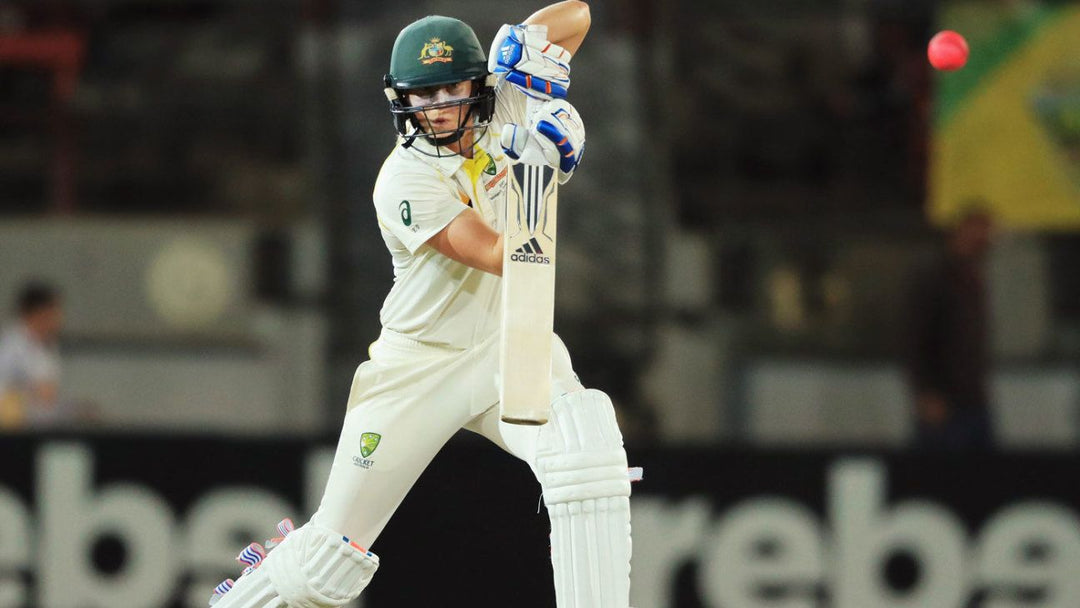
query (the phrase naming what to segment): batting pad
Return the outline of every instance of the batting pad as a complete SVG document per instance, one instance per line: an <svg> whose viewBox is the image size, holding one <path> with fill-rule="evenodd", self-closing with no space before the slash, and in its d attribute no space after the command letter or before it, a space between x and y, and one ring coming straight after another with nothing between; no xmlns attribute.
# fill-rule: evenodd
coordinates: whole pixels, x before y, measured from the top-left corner
<svg viewBox="0 0 1080 608"><path fill-rule="evenodd" d="M566 394L553 403L551 420L540 431L536 469L542 486L551 524L551 545L557 604L559 608L627 608L629 604L629 577L631 550L629 496L631 491L627 471L627 461L611 400L598 390L585 390Z"/></svg>

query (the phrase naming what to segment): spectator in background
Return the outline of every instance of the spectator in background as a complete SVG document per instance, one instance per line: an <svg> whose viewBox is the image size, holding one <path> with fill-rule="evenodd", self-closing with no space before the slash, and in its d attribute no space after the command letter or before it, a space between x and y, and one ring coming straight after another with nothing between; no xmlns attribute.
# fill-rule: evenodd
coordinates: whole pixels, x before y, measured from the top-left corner
<svg viewBox="0 0 1080 608"><path fill-rule="evenodd" d="M984 204L972 203L962 213L958 221L946 235L944 247L932 264L920 269L913 283L912 322L909 334L911 346L908 370L914 399L917 424L916 444L922 448L946 449L989 448L993 440L988 398L989 360L988 310L986 292L985 263L993 235L993 220Z"/></svg>
<svg viewBox="0 0 1080 608"><path fill-rule="evenodd" d="M42 283L31 283L24 287L17 300L17 322L0 334L0 428L41 427L54 425L67 419L66 409L61 405L58 395L60 365L57 341L63 318L60 297L54 289Z"/></svg>

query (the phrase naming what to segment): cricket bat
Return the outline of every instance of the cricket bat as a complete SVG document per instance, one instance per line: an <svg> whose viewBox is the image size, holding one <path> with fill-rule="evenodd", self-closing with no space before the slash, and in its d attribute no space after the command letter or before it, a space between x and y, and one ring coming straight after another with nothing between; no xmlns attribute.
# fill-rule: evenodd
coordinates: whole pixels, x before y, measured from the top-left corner
<svg viewBox="0 0 1080 608"><path fill-rule="evenodd" d="M541 425L547 423L550 406L551 378L551 351L553 327L556 250L557 190L556 169L547 166L520 163L511 166L506 197L502 291L502 312L500 346L500 415L503 422L525 425Z"/></svg>

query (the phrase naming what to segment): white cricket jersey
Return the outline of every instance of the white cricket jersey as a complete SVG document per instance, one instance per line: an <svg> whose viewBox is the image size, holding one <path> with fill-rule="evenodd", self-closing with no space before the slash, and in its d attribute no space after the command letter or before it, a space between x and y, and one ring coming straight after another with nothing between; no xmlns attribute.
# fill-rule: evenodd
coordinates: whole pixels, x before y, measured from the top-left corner
<svg viewBox="0 0 1080 608"><path fill-rule="evenodd" d="M381 168L374 190L373 199L383 238L392 256L394 268L394 284L382 307L380 318L384 328L425 343L464 349L480 342L498 330L500 319L500 278L457 262L439 253L425 243L445 227L467 207L472 207L496 230L501 232L504 220L504 201L510 161L499 146L499 135L504 124L525 124L527 96L502 80L496 90L496 109L490 126L476 144L472 160L455 154L441 158L426 155L421 150L434 153L434 148L420 137L408 148L402 147L400 140Z"/></svg>
<svg viewBox="0 0 1080 608"><path fill-rule="evenodd" d="M0 337L0 402L13 403L19 407L28 424L52 422L59 411L55 406L46 407L34 400L34 386L40 383L57 383L60 375L60 360L58 351L55 346L43 344L33 337L25 325L18 323L6 329Z"/></svg>

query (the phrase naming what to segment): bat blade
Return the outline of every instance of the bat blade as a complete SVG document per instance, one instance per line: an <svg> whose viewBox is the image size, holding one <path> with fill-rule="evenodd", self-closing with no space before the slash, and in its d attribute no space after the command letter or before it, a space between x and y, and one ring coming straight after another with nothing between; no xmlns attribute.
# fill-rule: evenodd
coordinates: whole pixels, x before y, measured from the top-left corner
<svg viewBox="0 0 1080 608"><path fill-rule="evenodd" d="M547 422L550 407L551 353L553 330L555 269L556 259L557 183L554 170L546 166L519 164L511 167L506 197L506 219L504 227L504 253L502 291L502 329L500 339L500 414L503 421L514 424L539 425Z"/></svg>

